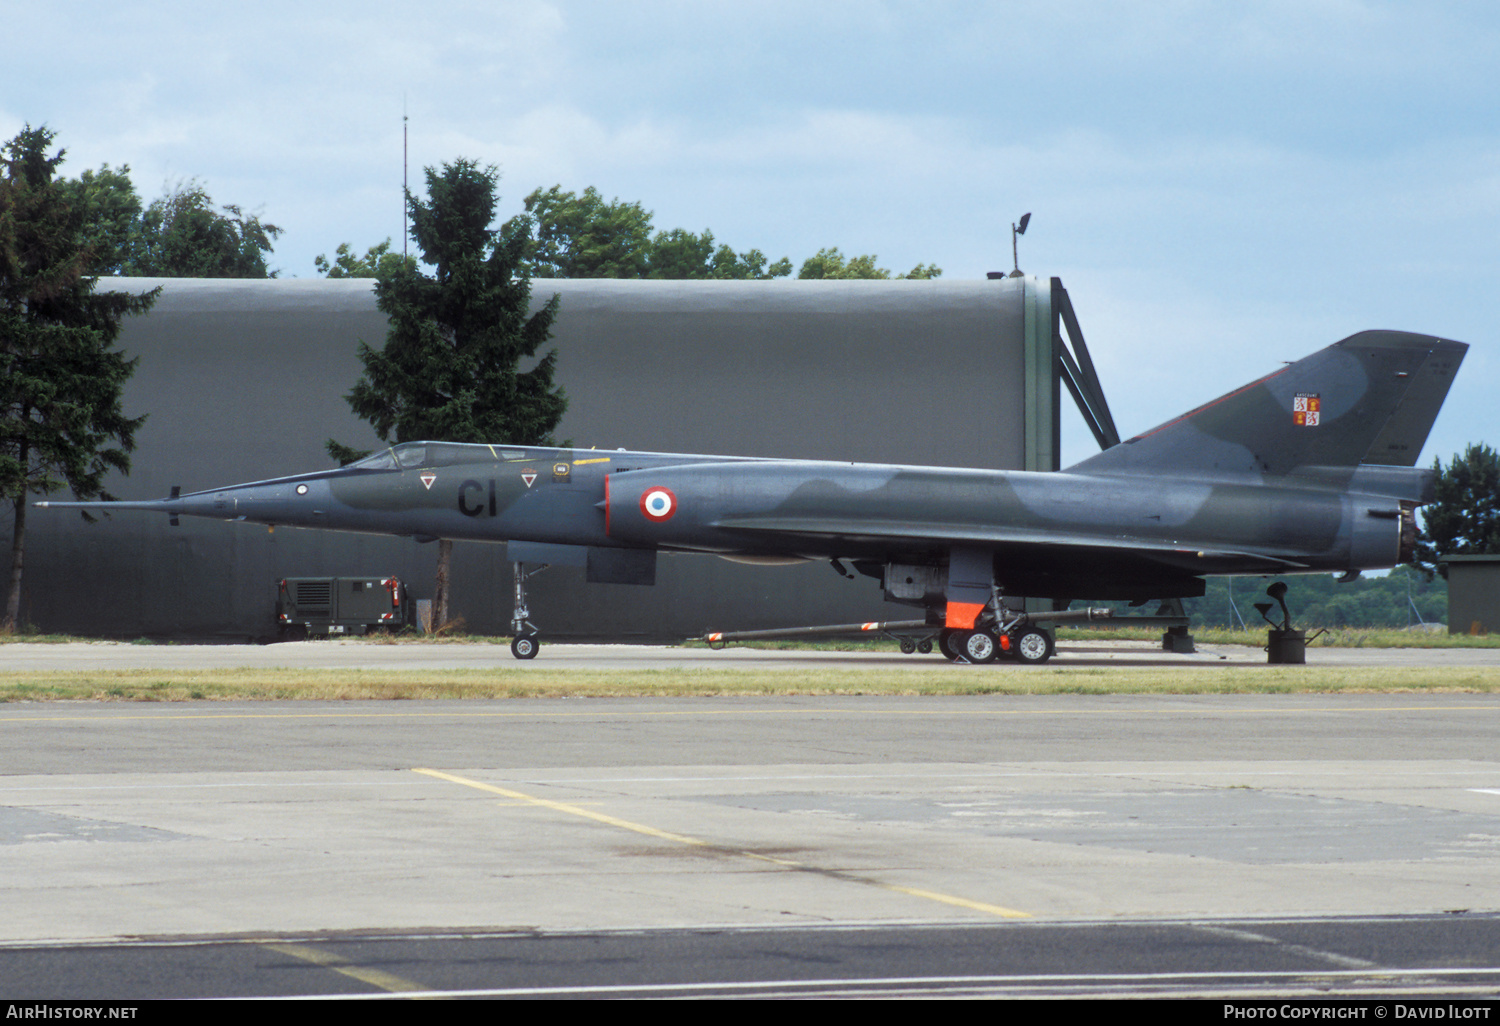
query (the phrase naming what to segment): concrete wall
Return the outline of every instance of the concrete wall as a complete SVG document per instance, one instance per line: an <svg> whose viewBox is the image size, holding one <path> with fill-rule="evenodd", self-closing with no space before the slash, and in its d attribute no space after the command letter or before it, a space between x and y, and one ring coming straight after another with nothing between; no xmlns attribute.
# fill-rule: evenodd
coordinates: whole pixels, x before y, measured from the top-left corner
<svg viewBox="0 0 1500 1026"><path fill-rule="evenodd" d="M560 381L571 401L557 436L579 446L982 467L1048 469L1056 436L1048 284L1029 278L997 281L755 282L537 281L536 298L563 297L555 333ZM165 288L153 312L128 322L120 344L141 361L127 391L126 412L147 415L130 474L109 486L121 498L148 498L329 466L322 444L330 437L363 448L378 444L369 427L352 415L342 397L361 374L356 343L383 344L385 327L367 280L246 280L121 280L120 289ZM128 512L91 526L62 511L32 510L22 617L43 630L102 635L239 639L270 633L275 581L283 576L397 574L420 596L430 596L435 547L402 540L187 520L174 529L162 517ZM890 616L875 581L843 581L825 565L746 568L707 556L663 558L656 588L583 584L581 570L552 568L532 582L532 618L549 637L642 638ZM454 606L475 630L502 631L510 613L510 572L503 545L456 544Z"/></svg>

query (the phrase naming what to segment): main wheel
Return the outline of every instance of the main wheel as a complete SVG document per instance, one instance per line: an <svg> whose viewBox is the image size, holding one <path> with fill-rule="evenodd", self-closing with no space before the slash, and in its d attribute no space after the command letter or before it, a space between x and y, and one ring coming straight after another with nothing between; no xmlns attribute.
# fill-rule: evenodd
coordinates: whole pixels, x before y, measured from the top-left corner
<svg viewBox="0 0 1500 1026"><path fill-rule="evenodd" d="M510 646L514 657L518 659L530 659L535 657L539 648L539 642L536 634L520 634L513 638Z"/></svg>
<svg viewBox="0 0 1500 1026"><path fill-rule="evenodd" d="M1039 665L1046 662L1052 654L1052 650L1047 632L1033 627L1024 627L1011 635L1011 646L1017 659L1024 664Z"/></svg>
<svg viewBox="0 0 1500 1026"><path fill-rule="evenodd" d="M958 630L945 628L938 634L938 646L941 653L945 658L955 662L963 658L959 646L963 632Z"/></svg>
<svg viewBox="0 0 1500 1026"><path fill-rule="evenodd" d="M964 658L975 664L990 662L996 658L998 643L996 637L987 630L962 631L958 646Z"/></svg>

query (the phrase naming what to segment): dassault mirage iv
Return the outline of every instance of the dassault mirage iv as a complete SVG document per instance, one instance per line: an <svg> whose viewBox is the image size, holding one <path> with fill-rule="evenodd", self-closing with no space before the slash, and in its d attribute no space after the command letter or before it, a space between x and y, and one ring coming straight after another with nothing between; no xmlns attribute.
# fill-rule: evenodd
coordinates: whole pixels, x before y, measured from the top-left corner
<svg viewBox="0 0 1500 1026"><path fill-rule="evenodd" d="M1203 595L1205 576L1357 571L1393 567L1411 556L1416 535L1414 508L1432 499L1434 473L1414 465L1468 346L1462 343L1404 332L1366 331L1342 341L1060 472L1029 472L432 442L404 442L346 467L148 501L37 504L55 507L146 510L266 524L406 536L508 542L516 574L513 653L529 659L539 644L525 604L527 566L581 565L592 582L653 584L658 552L706 553L751 562L830 561L881 581L887 599L924 608L945 655L957 661L984 662L1003 649L1029 663L1047 660L1050 641L1019 608L1018 599L1150 601Z"/></svg>

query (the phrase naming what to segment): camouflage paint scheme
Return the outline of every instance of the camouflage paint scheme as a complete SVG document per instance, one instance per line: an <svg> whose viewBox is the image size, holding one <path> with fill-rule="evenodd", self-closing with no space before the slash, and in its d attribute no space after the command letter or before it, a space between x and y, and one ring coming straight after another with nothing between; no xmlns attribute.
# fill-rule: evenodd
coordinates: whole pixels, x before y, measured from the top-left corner
<svg viewBox="0 0 1500 1026"><path fill-rule="evenodd" d="M587 566L590 581L650 584L659 551L706 553L754 561L843 560L883 582L889 599L927 607L931 618L951 628L973 628L985 607L997 614L1000 594L1055 599L1159 599L1203 594L1203 576L1357 571L1392 567L1407 558L1415 536L1414 507L1432 498L1433 472L1413 467L1468 346L1462 343L1403 332L1369 331L1355 335L1058 473L1044 473L433 442L404 443L346 467L145 502L37 503L42 506L133 509L319 529L510 543L513 562Z"/></svg>

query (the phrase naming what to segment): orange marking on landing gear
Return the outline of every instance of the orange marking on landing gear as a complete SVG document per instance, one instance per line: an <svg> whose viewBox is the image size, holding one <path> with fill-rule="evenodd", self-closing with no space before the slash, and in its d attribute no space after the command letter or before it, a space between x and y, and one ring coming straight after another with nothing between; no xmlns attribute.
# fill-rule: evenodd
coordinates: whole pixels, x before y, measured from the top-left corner
<svg viewBox="0 0 1500 1026"><path fill-rule="evenodd" d="M977 618L985 607L985 603L968 603L949 601L946 606L946 613L945 626L951 629L959 629L970 630L974 629Z"/></svg>

